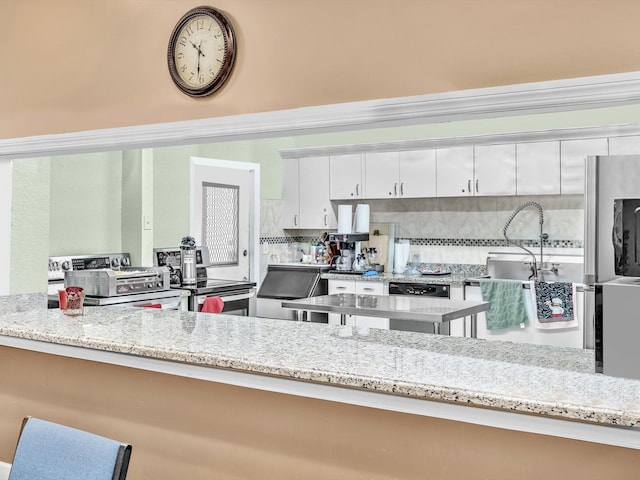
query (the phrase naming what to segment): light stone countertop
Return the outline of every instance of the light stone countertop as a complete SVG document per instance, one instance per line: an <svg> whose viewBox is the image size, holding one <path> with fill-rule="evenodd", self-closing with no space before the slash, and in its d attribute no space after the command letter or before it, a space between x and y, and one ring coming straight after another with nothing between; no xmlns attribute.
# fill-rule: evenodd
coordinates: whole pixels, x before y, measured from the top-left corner
<svg viewBox="0 0 640 480"><path fill-rule="evenodd" d="M594 373L593 351L442 336L419 333L371 329L367 335L344 336L343 327L322 324L165 310L85 307L85 316L69 318L56 309L46 310L46 294L0 297L0 335L218 368L430 400L547 416L602 425L640 428L640 381L616 378Z"/></svg>

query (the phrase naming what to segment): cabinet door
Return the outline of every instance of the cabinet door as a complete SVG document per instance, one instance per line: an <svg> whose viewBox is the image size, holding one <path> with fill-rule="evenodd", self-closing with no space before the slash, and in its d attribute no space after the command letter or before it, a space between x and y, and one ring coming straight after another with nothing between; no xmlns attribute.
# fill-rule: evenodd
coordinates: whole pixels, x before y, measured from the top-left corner
<svg viewBox="0 0 640 480"><path fill-rule="evenodd" d="M640 154L640 136L623 136L621 137L613 137L609 138L609 155L619 155Z"/></svg>
<svg viewBox="0 0 640 480"><path fill-rule="evenodd" d="M517 195L531 195L560 194L560 141L551 141L549 142L537 142L517 144L516 156L517 164Z"/></svg>
<svg viewBox="0 0 640 480"><path fill-rule="evenodd" d="M436 153L437 179L437 197L462 196L473 195L473 190L472 186L474 173L473 152L473 146L463 146L461 147L456 147L437 149Z"/></svg>
<svg viewBox="0 0 640 480"><path fill-rule="evenodd" d="M358 314L355 318L355 325L358 327L364 327L384 329L389 329L389 319L387 318L364 316ZM380 282L355 281L355 294L374 295L384 295L384 284Z"/></svg>
<svg viewBox="0 0 640 480"><path fill-rule="evenodd" d="M355 288L356 283L355 280L338 280L330 279L328 282L328 294L351 293L355 293L356 289ZM328 313L328 323L332 325L340 325L340 314L332 313ZM351 315L346 315L346 321L347 325L355 325L355 317Z"/></svg>
<svg viewBox="0 0 640 480"><path fill-rule="evenodd" d="M282 228L300 228L299 195L299 181L298 158L284 158L282 162L283 173L282 178Z"/></svg>
<svg viewBox="0 0 640 480"><path fill-rule="evenodd" d="M403 151L399 153L399 179L400 183L399 192L400 197L409 198L424 198L436 196L436 149L429 150Z"/></svg>
<svg viewBox="0 0 640 480"><path fill-rule="evenodd" d="M561 181L560 189L562 194L583 194L585 185L585 163L586 157L596 155L608 155L608 138L599 138L597 139L585 139L564 141L560 141Z"/></svg>
<svg viewBox="0 0 640 480"><path fill-rule="evenodd" d="M349 200L360 199L363 195L362 172L362 154L346 154L344 155L332 155L330 158L330 199L335 200Z"/></svg>
<svg viewBox="0 0 640 480"><path fill-rule="evenodd" d="M476 146L474 150L474 165L475 181L473 187L475 195L479 196L502 195L516 195L516 151L515 144L504 144L502 145L496 145Z"/></svg>
<svg viewBox="0 0 640 480"><path fill-rule="evenodd" d="M337 228L337 220L329 198L330 190L329 156L322 156L316 157L301 158L299 161L299 216L300 214L299 228L308 229L314 229Z"/></svg>
<svg viewBox="0 0 640 480"><path fill-rule="evenodd" d="M399 152L375 152L365 154L365 180L366 190L363 198L375 199L396 198L399 194Z"/></svg>

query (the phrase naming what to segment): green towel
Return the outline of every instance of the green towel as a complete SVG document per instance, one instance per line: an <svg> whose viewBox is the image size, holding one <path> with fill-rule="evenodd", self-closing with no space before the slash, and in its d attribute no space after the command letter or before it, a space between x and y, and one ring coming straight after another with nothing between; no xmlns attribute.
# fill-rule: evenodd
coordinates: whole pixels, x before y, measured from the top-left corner
<svg viewBox="0 0 640 480"><path fill-rule="evenodd" d="M527 315L522 294L523 287L521 281L499 281L483 280L479 281L483 300L491 303L490 310L486 312L486 324L488 330L494 330L512 327L519 326L527 321Z"/></svg>

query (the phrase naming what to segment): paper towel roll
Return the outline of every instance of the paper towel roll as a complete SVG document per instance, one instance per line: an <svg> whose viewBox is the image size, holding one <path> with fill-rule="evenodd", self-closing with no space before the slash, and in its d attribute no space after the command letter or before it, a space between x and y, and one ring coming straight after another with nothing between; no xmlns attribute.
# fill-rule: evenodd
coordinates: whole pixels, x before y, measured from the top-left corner
<svg viewBox="0 0 640 480"><path fill-rule="evenodd" d="M394 273L404 273L407 265L410 248L410 243L405 241L400 242L395 244L394 249Z"/></svg>
<svg viewBox="0 0 640 480"><path fill-rule="evenodd" d="M348 234L352 232L352 205L338 205L338 233L344 233Z"/></svg>
<svg viewBox="0 0 640 480"><path fill-rule="evenodd" d="M357 204L355 212L355 216L353 230L354 233L369 233L369 229L370 209L368 204Z"/></svg>

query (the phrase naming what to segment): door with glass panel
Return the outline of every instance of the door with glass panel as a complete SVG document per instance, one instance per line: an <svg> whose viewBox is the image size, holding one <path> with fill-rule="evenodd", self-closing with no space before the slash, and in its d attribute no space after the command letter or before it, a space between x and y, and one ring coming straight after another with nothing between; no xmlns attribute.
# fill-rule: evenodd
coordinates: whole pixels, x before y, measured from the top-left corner
<svg viewBox="0 0 640 480"><path fill-rule="evenodd" d="M251 280L251 264L254 250L251 246L253 189L255 172L242 168L233 168L233 162L221 162L227 166L218 166L218 162L192 158L191 167L191 233L195 238L197 244L208 247L211 266L208 270L209 278L236 280Z"/></svg>

